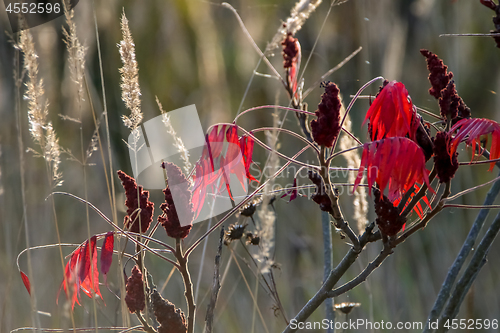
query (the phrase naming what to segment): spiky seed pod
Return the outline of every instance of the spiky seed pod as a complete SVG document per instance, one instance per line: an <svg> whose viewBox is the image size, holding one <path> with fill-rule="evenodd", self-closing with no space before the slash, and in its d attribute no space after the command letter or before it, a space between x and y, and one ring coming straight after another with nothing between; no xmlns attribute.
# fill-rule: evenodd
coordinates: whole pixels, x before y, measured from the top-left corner
<svg viewBox="0 0 500 333"><path fill-rule="evenodd" d="M158 220L166 230L168 236L175 238L186 238L192 227L192 222L194 218L193 206L191 201L192 197L192 193L189 189L189 183L179 167L171 163L166 162L161 165L167 170L168 183L167 187L163 190L165 197L165 203L161 204L160 208L164 213L165 216L159 215ZM183 221L184 226L181 225L177 211L182 212L181 216L188 221ZM174 195L177 206L174 203Z"/></svg>
<svg viewBox="0 0 500 333"><path fill-rule="evenodd" d="M132 275L127 279L126 284L126 294L125 301L130 312L133 313L144 310L145 306L145 297L143 285L143 277L141 272L137 265L132 268Z"/></svg>
<svg viewBox="0 0 500 333"><path fill-rule="evenodd" d="M187 333L187 324L186 319L184 313L180 309L176 309L174 304L163 298L155 288L151 295L151 299L153 307L154 312L156 319L160 325L158 328L158 333Z"/></svg>
<svg viewBox="0 0 500 333"><path fill-rule="evenodd" d="M342 302L344 303L336 304L334 305L334 309L337 310L341 311L342 313L347 315L355 308L361 306L361 303L347 302Z"/></svg>
<svg viewBox="0 0 500 333"><path fill-rule="evenodd" d="M244 216L248 217L252 217L256 210L257 206L259 206L262 202L263 201L262 196L256 196L249 202L240 208L240 209L239 213Z"/></svg>
<svg viewBox="0 0 500 333"><path fill-rule="evenodd" d="M428 78L432 86L429 90L429 94L433 96L437 99L441 96L441 90L445 89L449 82L453 76L453 72L447 72L447 67L439 57L435 54L425 49L421 49L420 52L426 58L427 64L427 68L430 73Z"/></svg>
<svg viewBox="0 0 500 333"><path fill-rule="evenodd" d="M124 219L124 227L133 232L139 233L139 228L144 234L148 229L153 218L154 207L154 203L149 201L149 191L145 191L142 186L138 186L134 178L127 175L123 171L119 170L117 173L120 180L125 191L126 199L125 204L127 207L127 215ZM139 195L140 200L137 199Z"/></svg>
<svg viewBox="0 0 500 333"><path fill-rule="evenodd" d="M434 139L434 164L436 169L437 175L441 183L445 183L451 180L454 176L458 168L458 162L457 157L458 153L454 152L452 157L450 155L450 151L451 139L450 135L446 132L438 132Z"/></svg>
<svg viewBox="0 0 500 333"><path fill-rule="evenodd" d="M254 245L259 245L260 241L260 237L256 234L254 235L253 233L249 232L246 234L247 244Z"/></svg>
<svg viewBox="0 0 500 333"><path fill-rule="evenodd" d="M320 209L323 211L330 212L332 211L332 203L327 193L326 186L322 177L315 171L309 170L308 173L309 179L316 185L316 189L315 193L310 198L315 202L320 205Z"/></svg>
<svg viewBox="0 0 500 333"><path fill-rule="evenodd" d="M229 245L232 241L241 239L243 237L247 224L240 225L236 224L232 224L225 233L224 238L224 245Z"/></svg>
<svg viewBox="0 0 500 333"><path fill-rule="evenodd" d="M393 236L397 234L402 228L406 222L406 218L400 216L400 212L397 206L396 208L391 201L376 188L373 192L374 194L375 210L377 217L376 222L381 232L389 236Z"/></svg>
<svg viewBox="0 0 500 333"><path fill-rule="evenodd" d="M322 93L321 100L315 113L318 118L311 121L311 128L314 141L319 145L327 147L332 147L333 143L339 134L340 130L340 117L341 101L339 97L339 89L335 83L331 82L327 82L322 84L325 89L325 93Z"/></svg>

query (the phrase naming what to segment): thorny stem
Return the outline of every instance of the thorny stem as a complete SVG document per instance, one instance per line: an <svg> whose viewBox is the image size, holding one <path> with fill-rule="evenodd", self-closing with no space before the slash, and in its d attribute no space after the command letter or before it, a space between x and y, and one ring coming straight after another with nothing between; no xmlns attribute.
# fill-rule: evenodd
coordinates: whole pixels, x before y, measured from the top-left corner
<svg viewBox="0 0 500 333"><path fill-rule="evenodd" d="M181 239L177 237L176 242L176 250L175 255L178 261L178 269L182 276L185 288L185 295L188 307L188 326L187 333L194 333L195 306L193 292L193 286L189 272L188 267L188 254L185 255L182 250Z"/></svg>

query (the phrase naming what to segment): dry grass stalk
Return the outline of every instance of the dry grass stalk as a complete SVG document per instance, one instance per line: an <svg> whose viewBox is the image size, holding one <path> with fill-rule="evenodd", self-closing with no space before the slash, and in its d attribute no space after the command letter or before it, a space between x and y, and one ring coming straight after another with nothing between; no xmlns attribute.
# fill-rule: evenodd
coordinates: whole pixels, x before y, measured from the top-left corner
<svg viewBox="0 0 500 333"><path fill-rule="evenodd" d="M276 216L273 210L270 209L270 203L271 197L270 193L274 184L274 179L271 179L264 188L263 201L261 207L258 211L258 215L260 223L257 228L257 232L260 238L260 251L256 254L255 258L260 264L260 270L261 274L268 273L273 263L271 252L274 246L275 230L275 224ZM273 149L268 162L269 174L272 175L279 169L279 159L276 153L278 140L278 131L275 130L271 132L267 130L266 135L266 140L268 145ZM273 128L279 128L279 115L277 109L273 112Z"/></svg>
<svg viewBox="0 0 500 333"><path fill-rule="evenodd" d="M122 99L127 107L131 112L129 116L122 115L122 119L125 125L132 130L136 129L142 121L143 117L141 110L141 103L140 98L141 94L138 76L138 67L135 55L135 46L129 28L127 18L123 12L121 22L121 27L123 38L119 45L119 51L123 66L120 70L121 76L121 81Z"/></svg>
<svg viewBox="0 0 500 333"><path fill-rule="evenodd" d="M299 0L295 5L291 11L291 13L287 20L281 24L277 32L271 41L266 48L265 54L271 56L273 51L280 46L287 33L291 33L293 35L300 30L305 22L316 8L321 4L322 0Z"/></svg>
<svg viewBox="0 0 500 333"><path fill-rule="evenodd" d="M189 152L186 148L180 136L178 136L173 127L170 120L168 113L164 111L158 97L156 97L156 101L161 112L162 116L162 120L166 128L168 133L173 137L174 141L174 146L177 148L184 163L184 167L183 168L186 175L190 173L193 167L189 160Z"/></svg>
<svg viewBox="0 0 500 333"><path fill-rule="evenodd" d="M34 141L42 150L41 155L48 164L52 179L51 179L53 186L58 186L62 184L62 175L59 170L61 148L51 122L47 122L48 108L47 104L44 100L43 80L38 78L38 57L32 36L28 29L21 31L19 44L16 46L24 53L24 65L28 78L26 84L27 90L24 97L28 100L28 117L31 135Z"/></svg>
<svg viewBox="0 0 500 333"><path fill-rule="evenodd" d="M71 78L78 86L78 93L79 101L84 101L84 90L83 86L84 80L85 59L86 49L80 42L76 33L76 26L73 20L74 12L73 10L68 10L69 1L63 1L64 10L67 24L69 28L69 32L67 29L63 29L64 41L67 47L69 55L68 59L71 77Z"/></svg>
<svg viewBox="0 0 500 333"><path fill-rule="evenodd" d="M30 132L35 142L40 145L43 145L44 141L44 128L46 125L46 120L48 113L48 109L43 97L44 93L43 84L43 80L38 78L38 56L36 52L33 37L28 29L21 31L18 47L24 54L24 67L27 73L28 79L26 83L27 90L25 94L25 97L28 102L28 115L30 130Z"/></svg>
<svg viewBox="0 0 500 333"><path fill-rule="evenodd" d="M368 210L368 203L366 199L366 188L359 186L354 193L354 199L353 203L354 209L353 217L357 222L358 233L363 233L366 226ZM360 165L361 161L358 150L352 150L341 155L346 159L348 168L356 168ZM339 144L340 149L345 150L356 146L359 144L354 140L355 139L344 133L340 139ZM345 120L343 128L350 132L352 131L352 123L349 114L348 114ZM356 173L352 172L348 172L348 183L354 183L356 178ZM345 114L344 104L342 102L341 115Z"/></svg>

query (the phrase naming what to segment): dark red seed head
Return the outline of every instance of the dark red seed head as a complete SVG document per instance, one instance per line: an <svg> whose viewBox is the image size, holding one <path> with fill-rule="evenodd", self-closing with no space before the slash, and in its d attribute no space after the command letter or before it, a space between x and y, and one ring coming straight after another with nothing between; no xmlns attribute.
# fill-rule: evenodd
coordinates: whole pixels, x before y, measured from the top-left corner
<svg viewBox="0 0 500 333"><path fill-rule="evenodd" d="M426 57L427 63L427 68L430 73L428 78L432 86L429 90L430 95L434 96L437 100L441 95L441 91L446 87L453 76L453 72L447 72L447 67L439 57L431 52L425 49L421 49L420 51L423 56Z"/></svg>
<svg viewBox="0 0 500 333"><path fill-rule="evenodd" d="M133 313L144 310L145 306L145 297L143 285L143 280L142 273L136 264L132 269L131 276L127 278L126 285L126 294L125 301L130 312Z"/></svg>
<svg viewBox="0 0 500 333"><path fill-rule="evenodd" d="M192 194L189 188L189 183L179 167L171 163L166 162L162 165L167 170L168 183L167 187L163 190L165 197L165 203L161 204L160 209L165 213L158 217L158 220L166 230L168 236L175 238L186 238L192 227L192 221L194 220L194 216L192 200ZM180 216L184 219L182 227L178 216Z"/></svg>
<svg viewBox="0 0 500 333"><path fill-rule="evenodd" d="M154 313L157 321L160 325L158 328L158 333L183 333L187 332L187 322L184 313L180 309L176 309L174 304L165 299L160 295L155 288L151 295L151 299Z"/></svg>
<svg viewBox="0 0 500 333"><path fill-rule="evenodd" d="M327 147L332 147L333 143L339 134L340 130L340 116L341 102L339 96L339 89L335 83L331 82L327 82L323 84L326 92L321 95L321 100L315 113L318 118L311 121L311 128L314 141L319 145Z"/></svg>
<svg viewBox="0 0 500 333"><path fill-rule="evenodd" d="M127 215L124 219L124 227L133 232L139 233L139 229L143 234L147 231L153 218L154 207L154 203L149 201L149 191L145 191L142 186L138 186L134 178L129 176L120 169L117 173L125 192L126 199L125 204L127 207Z"/></svg>
<svg viewBox="0 0 500 333"><path fill-rule="evenodd" d="M283 64L284 68L291 68L293 65L293 63L296 63L300 52L300 49L298 43L298 39L293 37L291 33L288 33L284 40L283 40L281 44L283 47L282 53L283 55L283 60L284 58Z"/></svg>

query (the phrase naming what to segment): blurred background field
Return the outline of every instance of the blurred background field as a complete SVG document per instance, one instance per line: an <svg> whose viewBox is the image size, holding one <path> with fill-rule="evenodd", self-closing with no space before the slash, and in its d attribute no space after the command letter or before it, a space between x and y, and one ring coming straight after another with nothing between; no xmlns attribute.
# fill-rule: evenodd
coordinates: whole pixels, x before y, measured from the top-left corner
<svg viewBox="0 0 500 333"><path fill-rule="evenodd" d="M120 15L126 13L135 43L145 121L160 114L154 99L157 95L166 112L195 103L204 129L217 122L231 122L237 112L259 58L242 32L233 14L215 2L189 0L82 1L74 8L78 36L87 48L86 75L92 102L98 115L102 115L103 105L94 19L94 5L99 34L114 167L131 173L128 151L124 141L129 133L119 117L128 113L121 100L118 69L121 65L117 45L121 39ZM477 1L453 0L351 0L332 8L321 33L321 27L329 7L329 1L322 3L297 34L302 47L302 67L311 54L304 76L306 88L361 45L363 50L328 79L338 84L346 102L367 81L379 75L405 83L415 105L434 112L439 112L436 100L427 93L429 86L425 61L418 51L423 47L439 55L453 72L458 92L475 116L500 120L500 51L490 37L438 37L448 33L487 33L492 27L492 12ZM425 230L408 239L364 284L336 300L362 303L350 314L349 319L422 322L426 320L441 285L478 211L448 209L435 218ZM15 52L5 32L10 30L4 6L0 4L0 206L0 332L31 325L30 300L15 266L16 255L26 247L21 196L20 164L13 73ZM288 318L293 317L322 284L323 267L320 209L304 196L290 203L283 199L276 200L276 283ZM63 17L31 29L36 45L49 108L49 115L62 146L76 154L80 153L79 125L57 115L79 118L75 85L70 80L65 46L62 40ZM223 247L221 271L228 270L219 295L214 324L217 332L251 332L253 302L244 280L248 281L254 292L255 277L243 259L248 257L240 245L233 244L243 275L230 257L230 249ZM53 248L32 251L35 292L41 325L47 328L70 328L69 305L62 294L56 306L56 295L63 276L58 250ZM57 243L51 204L45 200L50 192L44 162L24 150L28 231L31 246ZM500 319L500 260L500 242L496 241L486 263L461 308L459 318ZM234 0L230 2L238 11L257 45L263 50L294 5L293 1ZM209 237L205 261L200 246L191 258L190 267L195 286L199 284L197 300L197 332L202 330L213 274L213 261L219 236L216 232ZM86 211L84 205L68 197L56 196L55 202L62 243L83 243L87 237ZM288 105L286 94L278 80L255 75L241 108L270 104ZM110 217L111 213L100 150L89 161L95 165L87 167L87 199ZM256 316L255 332L279 332L285 327L283 319L275 316L271 299L261 287L256 295L265 324ZM453 193L493 179L499 171L487 172L488 165L460 168L453 182ZM63 155L61 166L64 183L58 190L84 197L82 166ZM104 302L99 301L97 321L100 326L120 326L119 301L102 286ZM180 276L176 272L166 286L163 295L185 311L186 307ZM247 129L272 125L271 109L243 115L239 124ZM366 249L341 282L354 277L380 252L381 245L377 242ZM85 296L80 307L74 308L77 327L94 326L93 303ZM370 102L360 99L352 110L353 132L361 138L366 138L366 127L360 127ZM164 284L172 267L149 255L145 261L159 287ZM84 103L81 117L85 150L92 136L94 125L88 103ZM299 141L279 136L280 151L291 157L302 147ZM28 132L26 101L22 101L21 131L25 149L34 146ZM106 232L111 228L93 212L89 212L91 234ZM339 236L333 235L334 264L338 263L349 248ZM456 203L482 204L487 187L464 196ZM346 188L340 200L347 219L352 221L352 199ZM110 288L116 292L121 274L114 262L109 278ZM319 86L307 97L310 112L315 110L322 92ZM195 225L186 243L190 244L208 228L206 222ZM124 216L122 188L117 185L120 224ZM284 126L299 132L295 116L288 114ZM267 151L256 147L253 159L264 164ZM271 62L282 73L282 60L278 49ZM276 181L283 186L291 185L293 178L291 174ZM162 192L152 191L158 215ZM324 318L323 306L309 319L318 321ZM465 161L470 158L470 152L463 149L460 158ZM169 241L161 228L155 235L160 239ZM303 155L303 161L315 162L313 154ZM369 220L375 220L371 198ZM25 254L20 261L21 267L27 271ZM374 95L378 88L375 84L366 91ZM256 71L270 73L262 63ZM339 158L333 164L343 166L346 162ZM63 248L65 256L74 248ZM487 226L496 212L490 212ZM317 47L310 53L317 38Z"/></svg>

